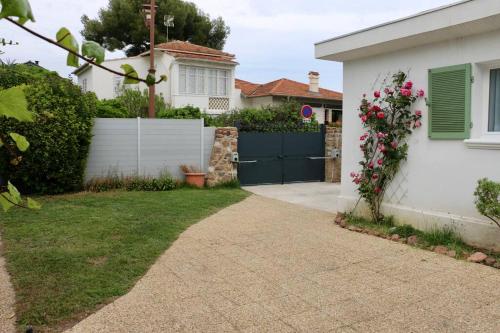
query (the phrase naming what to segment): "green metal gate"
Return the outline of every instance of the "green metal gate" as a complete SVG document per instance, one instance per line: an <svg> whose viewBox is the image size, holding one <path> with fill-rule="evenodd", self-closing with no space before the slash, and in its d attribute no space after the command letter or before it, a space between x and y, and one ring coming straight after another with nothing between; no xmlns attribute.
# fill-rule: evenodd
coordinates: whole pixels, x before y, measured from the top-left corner
<svg viewBox="0 0 500 333"><path fill-rule="evenodd" d="M238 177L242 185L273 184L279 184L299 182L324 181L325 169L325 146L324 127L318 132L287 133L240 132L238 140L239 163L238 172Z"/></svg>

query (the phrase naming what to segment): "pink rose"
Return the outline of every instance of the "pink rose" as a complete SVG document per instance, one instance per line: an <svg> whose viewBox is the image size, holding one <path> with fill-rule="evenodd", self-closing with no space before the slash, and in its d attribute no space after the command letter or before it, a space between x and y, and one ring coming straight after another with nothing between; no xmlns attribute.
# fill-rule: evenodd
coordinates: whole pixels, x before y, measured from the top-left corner
<svg viewBox="0 0 500 333"><path fill-rule="evenodd" d="M370 111L376 112L381 111L381 110L380 106L376 105L373 105L370 109Z"/></svg>
<svg viewBox="0 0 500 333"><path fill-rule="evenodd" d="M384 144L380 144L379 143L378 148L382 153L386 152L386 146Z"/></svg>
<svg viewBox="0 0 500 333"><path fill-rule="evenodd" d="M409 81L405 83L404 86L405 89L412 89L413 85L413 82L411 81Z"/></svg>
<svg viewBox="0 0 500 333"><path fill-rule="evenodd" d="M402 88L400 91L401 93L401 95L408 97L410 97L412 94L411 90L409 89Z"/></svg>
<svg viewBox="0 0 500 333"><path fill-rule="evenodd" d="M368 116L364 115L361 117L361 120L364 124L366 122L368 118L366 117Z"/></svg>
<svg viewBox="0 0 500 333"><path fill-rule="evenodd" d="M376 187L374 190L375 193L378 194L381 192L381 188L380 187Z"/></svg>
<svg viewBox="0 0 500 333"><path fill-rule="evenodd" d="M373 181L374 180L377 180L379 178L378 174L374 173L372 176Z"/></svg>
<svg viewBox="0 0 500 333"><path fill-rule="evenodd" d="M416 120L418 121L415 121L415 127L418 128L422 126L422 124L420 120Z"/></svg>
<svg viewBox="0 0 500 333"><path fill-rule="evenodd" d="M356 173L355 172L351 172L350 175L351 178L355 178L356 177Z"/></svg>
<svg viewBox="0 0 500 333"><path fill-rule="evenodd" d="M368 165L368 168L373 169L374 165L373 161L370 161Z"/></svg>
<svg viewBox="0 0 500 333"><path fill-rule="evenodd" d="M424 97L425 95L425 93L423 89L419 89L417 92L417 96L420 97Z"/></svg>
<svg viewBox="0 0 500 333"><path fill-rule="evenodd" d="M383 163L383 159L378 159L377 163L380 167Z"/></svg>
<svg viewBox="0 0 500 333"><path fill-rule="evenodd" d="M394 150L395 149L398 147L398 143L396 141L392 141L394 142L391 142L391 146Z"/></svg>
<svg viewBox="0 0 500 333"><path fill-rule="evenodd" d="M381 94L380 95L380 91L375 91L374 94L375 99L376 98L380 98Z"/></svg>
<svg viewBox="0 0 500 333"><path fill-rule="evenodd" d="M381 132L378 132L377 134L377 138L381 139L379 138L385 138L387 135Z"/></svg>
<svg viewBox="0 0 500 333"><path fill-rule="evenodd" d="M369 110L366 115L368 116L366 117L370 117L372 114L371 110L370 112Z"/></svg>
<svg viewBox="0 0 500 333"><path fill-rule="evenodd" d="M382 119L386 118L385 117L385 114L382 112L378 112L377 114L377 118Z"/></svg>
<svg viewBox="0 0 500 333"><path fill-rule="evenodd" d="M422 115L422 111L418 110L416 112L415 110L415 115L420 117Z"/></svg>

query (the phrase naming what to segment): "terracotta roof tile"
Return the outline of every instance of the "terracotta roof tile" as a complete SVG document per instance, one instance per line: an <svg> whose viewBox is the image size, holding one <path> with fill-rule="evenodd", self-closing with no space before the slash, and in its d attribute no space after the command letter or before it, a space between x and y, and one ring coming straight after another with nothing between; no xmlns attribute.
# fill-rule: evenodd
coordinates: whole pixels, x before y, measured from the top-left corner
<svg viewBox="0 0 500 333"><path fill-rule="evenodd" d="M164 43L156 45L156 49L160 49L165 51L176 58L196 59L200 59L208 61L222 62L226 63L237 64L235 60L235 55L219 50L207 47L194 44L189 42L181 41L171 41L173 42Z"/></svg>
<svg viewBox="0 0 500 333"><path fill-rule="evenodd" d="M326 89L320 88L318 93L316 93L309 91L309 85L284 78L264 84L257 84L242 80L236 79L236 88L241 89L242 93L247 97L280 96L284 96L308 98L331 100L342 100L343 96L342 93Z"/></svg>

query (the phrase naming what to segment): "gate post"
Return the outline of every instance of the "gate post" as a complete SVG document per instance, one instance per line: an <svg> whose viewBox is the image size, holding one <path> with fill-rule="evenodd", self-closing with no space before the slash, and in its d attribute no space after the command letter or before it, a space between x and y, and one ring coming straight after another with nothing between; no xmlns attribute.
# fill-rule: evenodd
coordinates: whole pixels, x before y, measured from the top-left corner
<svg viewBox="0 0 500 333"><path fill-rule="evenodd" d="M232 161L233 153L236 153L238 148L238 130L234 127L224 127L215 129L215 139L209 163L207 178L207 185L210 187L237 179L237 164Z"/></svg>
<svg viewBox="0 0 500 333"><path fill-rule="evenodd" d="M342 127L336 127L326 126L325 143L325 157L331 157L331 153L333 149L342 149ZM325 182L337 183L341 181L341 156L335 159L329 158L325 160Z"/></svg>

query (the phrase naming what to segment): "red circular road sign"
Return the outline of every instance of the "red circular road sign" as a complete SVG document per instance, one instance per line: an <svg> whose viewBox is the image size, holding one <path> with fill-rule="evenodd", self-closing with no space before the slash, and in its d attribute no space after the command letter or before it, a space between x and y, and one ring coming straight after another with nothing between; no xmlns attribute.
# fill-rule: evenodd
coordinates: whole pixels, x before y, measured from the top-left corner
<svg viewBox="0 0 500 333"><path fill-rule="evenodd" d="M306 119L310 119L313 115L313 108L311 106L307 105L303 105L301 109L301 116Z"/></svg>

